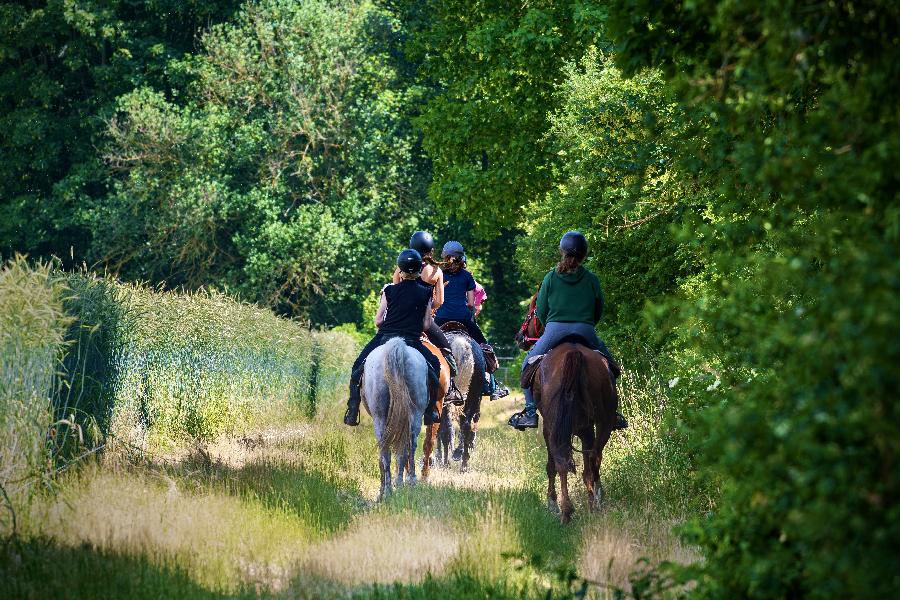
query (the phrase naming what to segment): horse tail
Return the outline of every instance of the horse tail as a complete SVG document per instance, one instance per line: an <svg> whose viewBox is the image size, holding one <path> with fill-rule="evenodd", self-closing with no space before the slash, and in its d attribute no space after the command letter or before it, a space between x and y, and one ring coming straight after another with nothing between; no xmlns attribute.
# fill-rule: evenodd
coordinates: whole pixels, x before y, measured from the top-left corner
<svg viewBox="0 0 900 600"><path fill-rule="evenodd" d="M455 382L457 387L464 397L468 397L468 393L473 380L475 361L471 344L468 336L460 335L450 335L448 337L450 342L451 350L457 363L458 371Z"/></svg>
<svg viewBox="0 0 900 600"><path fill-rule="evenodd" d="M573 424L576 396L581 391L581 378L584 360L582 353L577 347L566 352L559 384L557 391L555 420L552 436L552 443L554 460L558 466L570 466L572 447Z"/></svg>
<svg viewBox="0 0 900 600"><path fill-rule="evenodd" d="M384 375L389 391L389 405L387 419L382 437L379 442L383 449L387 447L396 453L406 449L410 442L410 420L415 411L414 404L408 381L407 356L408 347L402 338L391 338L385 345Z"/></svg>

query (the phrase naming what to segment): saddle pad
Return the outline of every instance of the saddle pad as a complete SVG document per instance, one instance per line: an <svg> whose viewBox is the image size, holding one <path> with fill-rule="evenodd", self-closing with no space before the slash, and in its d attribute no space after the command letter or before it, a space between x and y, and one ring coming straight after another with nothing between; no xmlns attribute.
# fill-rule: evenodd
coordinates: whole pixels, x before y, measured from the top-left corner
<svg viewBox="0 0 900 600"><path fill-rule="evenodd" d="M485 359L485 368L488 373L495 373L499 368L499 363L493 348L488 344L481 344L480 346L483 352Z"/></svg>
<svg viewBox="0 0 900 600"><path fill-rule="evenodd" d="M529 358L521 374L520 383L522 389L529 388L531 387L536 373L540 365L541 361L545 355L541 354Z"/></svg>

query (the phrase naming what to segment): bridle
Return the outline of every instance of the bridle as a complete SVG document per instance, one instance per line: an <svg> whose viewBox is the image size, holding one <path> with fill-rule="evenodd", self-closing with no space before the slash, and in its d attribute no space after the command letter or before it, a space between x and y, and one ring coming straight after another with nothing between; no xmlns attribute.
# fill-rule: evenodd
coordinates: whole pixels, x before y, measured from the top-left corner
<svg viewBox="0 0 900 600"><path fill-rule="evenodd" d="M532 306L529 310L525 319L520 329L521 339L525 342L535 342L541 338L537 337L531 337L527 335L528 330L529 326L536 316L536 306Z"/></svg>

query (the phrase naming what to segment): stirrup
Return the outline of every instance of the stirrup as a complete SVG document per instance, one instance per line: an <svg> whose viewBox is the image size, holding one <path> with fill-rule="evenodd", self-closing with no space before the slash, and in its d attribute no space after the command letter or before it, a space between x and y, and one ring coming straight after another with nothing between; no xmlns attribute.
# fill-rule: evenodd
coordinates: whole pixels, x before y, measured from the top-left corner
<svg viewBox="0 0 900 600"><path fill-rule="evenodd" d="M493 401L507 396L510 394L510 390L505 386L498 381L496 387L494 391L490 396L490 400Z"/></svg>
<svg viewBox="0 0 900 600"><path fill-rule="evenodd" d="M465 399L462 395L461 391L457 387L453 378L450 378L448 391L444 399L448 399L451 403L457 406L461 406L465 404Z"/></svg>
<svg viewBox="0 0 900 600"><path fill-rule="evenodd" d="M521 431L523 431L528 428L536 428L538 423L537 414L535 414L533 423L523 424L522 421L527 418L528 418L524 410L511 416L508 422L509 425Z"/></svg>

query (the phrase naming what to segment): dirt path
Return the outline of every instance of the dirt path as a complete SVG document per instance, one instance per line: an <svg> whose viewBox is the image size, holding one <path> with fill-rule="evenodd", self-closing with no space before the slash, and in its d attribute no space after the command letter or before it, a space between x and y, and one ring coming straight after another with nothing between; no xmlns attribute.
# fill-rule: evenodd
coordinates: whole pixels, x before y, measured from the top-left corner
<svg viewBox="0 0 900 600"><path fill-rule="evenodd" d="M340 406L332 405L311 423L289 423L212 444L203 456L185 451L149 465L96 465L68 478L59 498L35 508L36 536L65 548L122 556L158 570L157 591L172 585L171 568L197 589L213 593L314 597L372 593L374 584L397 584L412 595L439 596L449 591L517 597L532 592L538 597L560 583L554 574L572 566L587 579L624 587L639 557L685 561L693 557L669 531L673 522L645 505L636 507L611 500L600 513L588 514L580 487L576 496L576 521L565 528L544 508L544 447L537 432L519 433L504 424L520 402L504 400L484 405L472 470L462 474L456 462L448 469L435 468L430 481L397 491L388 501L376 505L378 470L374 438L368 418L356 430L340 425Z"/></svg>

